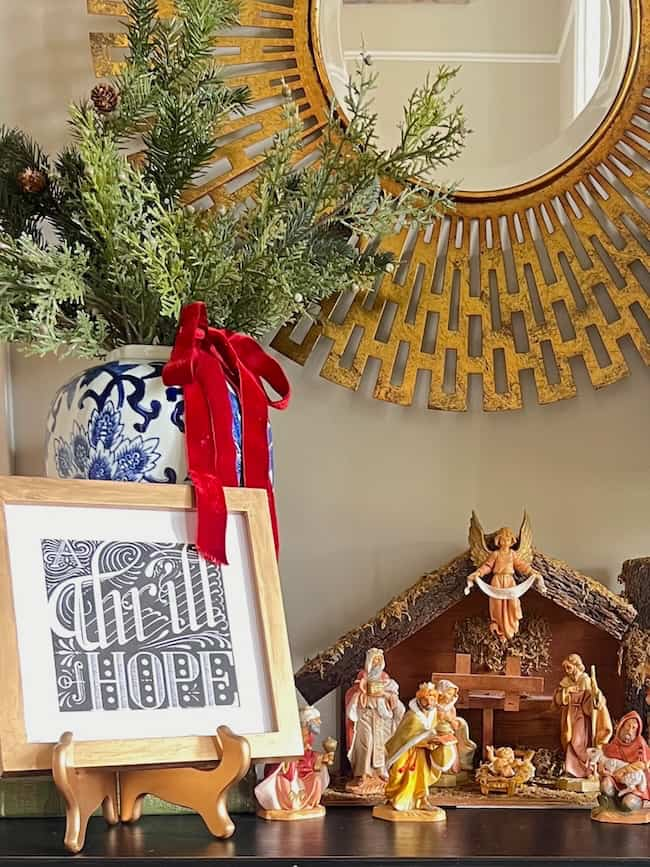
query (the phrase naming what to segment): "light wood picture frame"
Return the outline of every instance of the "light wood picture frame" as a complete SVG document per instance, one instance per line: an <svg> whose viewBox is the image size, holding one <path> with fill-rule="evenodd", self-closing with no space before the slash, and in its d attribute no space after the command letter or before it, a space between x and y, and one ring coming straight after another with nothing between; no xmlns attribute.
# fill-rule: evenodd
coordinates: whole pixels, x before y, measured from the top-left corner
<svg viewBox="0 0 650 867"><path fill-rule="evenodd" d="M247 488L226 489L229 566L217 567L202 560L193 545L196 514L191 486L57 480L12 476L0 480L0 773L13 774L50 769L53 747L64 730L73 732L76 767L122 767L161 764L192 764L217 760L214 730L224 724L249 740L252 759L269 759L302 754L302 743L284 612L266 492Z"/></svg>

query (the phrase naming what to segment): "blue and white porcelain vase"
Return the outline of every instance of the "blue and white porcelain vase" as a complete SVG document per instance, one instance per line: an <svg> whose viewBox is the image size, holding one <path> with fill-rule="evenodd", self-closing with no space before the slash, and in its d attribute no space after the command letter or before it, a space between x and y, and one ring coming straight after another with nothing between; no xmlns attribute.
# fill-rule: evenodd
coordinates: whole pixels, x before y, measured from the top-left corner
<svg viewBox="0 0 650 867"><path fill-rule="evenodd" d="M103 362L81 373L59 389L50 408L46 452L46 473L47 477L159 483L182 483L188 479L184 435L184 401L181 387L166 387L162 380L162 370L170 355L170 348L157 346L124 346L109 354ZM232 415L232 433L236 448L237 472L241 484L241 410L236 392L229 386Z"/></svg>

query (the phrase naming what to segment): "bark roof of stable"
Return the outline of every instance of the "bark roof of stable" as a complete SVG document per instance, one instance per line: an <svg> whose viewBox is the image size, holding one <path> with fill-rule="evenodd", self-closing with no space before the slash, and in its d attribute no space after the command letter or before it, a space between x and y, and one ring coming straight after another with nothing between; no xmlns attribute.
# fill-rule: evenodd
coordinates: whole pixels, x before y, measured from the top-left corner
<svg viewBox="0 0 650 867"><path fill-rule="evenodd" d="M306 662L295 675L296 686L307 702L314 703L342 684L346 685L352 682L358 670L363 667L366 651L375 646L389 651L463 599L467 577L474 569L468 550L443 567L427 574L401 594L393 598L372 619L349 631L328 648ZM545 596L563 608L620 640L627 632L638 615L633 605L598 581L574 570L565 563L535 551L533 567L543 575L546 587Z"/></svg>

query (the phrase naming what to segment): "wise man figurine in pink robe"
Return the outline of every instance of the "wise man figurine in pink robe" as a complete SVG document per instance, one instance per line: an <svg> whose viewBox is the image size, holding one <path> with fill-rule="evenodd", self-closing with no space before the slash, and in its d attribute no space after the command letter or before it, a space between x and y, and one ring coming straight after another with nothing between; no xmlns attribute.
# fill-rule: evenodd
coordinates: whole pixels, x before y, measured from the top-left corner
<svg viewBox="0 0 650 867"><path fill-rule="evenodd" d="M387 778L385 747L386 742L395 732L405 712L404 706L399 699L399 686L385 670L384 651L372 647L366 654L364 668L359 671L353 684L347 691L345 697L345 712L348 753L353 779L345 786L348 791L361 795L369 795L383 792Z"/></svg>
<svg viewBox="0 0 650 867"><path fill-rule="evenodd" d="M260 805L258 815L264 819L289 821L293 820L315 818L325 814L325 807L320 804L322 795L329 783L328 767L333 764L337 742L330 737L323 742L324 752L314 751L313 746L315 739L320 732L321 720L319 711L315 707L309 706L300 709L300 718L304 752L302 758L265 766L264 779L255 787L255 795Z"/></svg>

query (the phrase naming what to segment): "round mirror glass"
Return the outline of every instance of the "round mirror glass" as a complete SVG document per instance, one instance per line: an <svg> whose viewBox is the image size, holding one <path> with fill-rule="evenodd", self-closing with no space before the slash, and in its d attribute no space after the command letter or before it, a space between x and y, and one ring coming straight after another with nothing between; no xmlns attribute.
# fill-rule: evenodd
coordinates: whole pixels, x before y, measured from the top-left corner
<svg viewBox="0 0 650 867"><path fill-rule="evenodd" d="M457 182L462 190L484 191L513 186L534 179L559 165L583 145L599 126L615 100L626 70L631 40L631 12L628 0L318 0L316 21L323 62L331 89L342 104L349 73L353 72L362 49L370 55L379 77L374 99L381 145L389 147L397 142L397 126L409 94L440 64L460 67L454 86L472 132L462 156L437 176L437 182Z"/></svg>

